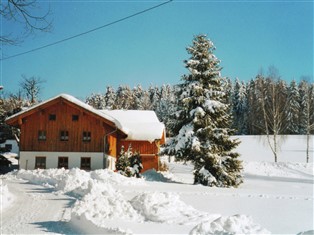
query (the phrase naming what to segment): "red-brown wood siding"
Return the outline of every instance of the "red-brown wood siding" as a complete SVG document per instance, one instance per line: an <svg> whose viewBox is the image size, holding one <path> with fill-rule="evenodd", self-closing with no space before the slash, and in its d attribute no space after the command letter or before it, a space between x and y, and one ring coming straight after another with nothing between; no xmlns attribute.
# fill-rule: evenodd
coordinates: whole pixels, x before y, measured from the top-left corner
<svg viewBox="0 0 314 235"><path fill-rule="evenodd" d="M151 169L159 170L159 159L158 155L159 151L159 143L157 142L153 142L151 143L147 141L139 141L121 140L121 138L117 146L118 156L119 154L123 145L126 152L128 148L131 144L132 152L139 152L141 156L142 160L143 168L142 172Z"/></svg>
<svg viewBox="0 0 314 235"><path fill-rule="evenodd" d="M72 152L104 152L104 135L114 130L115 129L104 122L101 117L97 118L97 116L92 115L81 108L64 101L60 100L58 102L35 112L30 115L23 118L21 126L20 147L20 151L49 151ZM69 137L68 141L60 141L60 131L68 131ZM46 140L42 141L38 140L38 131L40 130L46 131ZM91 140L86 142L83 141L83 132L91 132ZM50 114L56 114L56 120L54 121L48 119ZM78 115L78 121L72 121L72 115Z"/></svg>

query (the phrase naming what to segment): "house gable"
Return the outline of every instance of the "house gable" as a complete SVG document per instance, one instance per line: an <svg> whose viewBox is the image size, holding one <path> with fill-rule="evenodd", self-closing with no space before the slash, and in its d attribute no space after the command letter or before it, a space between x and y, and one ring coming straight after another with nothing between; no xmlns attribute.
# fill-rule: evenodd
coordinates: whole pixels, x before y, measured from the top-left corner
<svg viewBox="0 0 314 235"><path fill-rule="evenodd" d="M57 98L24 112L7 120L7 123L14 126L18 126L21 130L20 143L20 151L38 151L61 152L104 152L104 140L106 133L110 133L115 129L115 125L111 121L104 118L85 108L62 97Z"/></svg>

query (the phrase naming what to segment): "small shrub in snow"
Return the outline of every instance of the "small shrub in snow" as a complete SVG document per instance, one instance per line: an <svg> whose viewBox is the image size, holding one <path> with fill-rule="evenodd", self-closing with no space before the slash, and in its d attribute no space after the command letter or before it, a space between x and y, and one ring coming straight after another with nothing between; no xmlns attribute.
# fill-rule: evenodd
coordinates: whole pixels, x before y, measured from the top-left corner
<svg viewBox="0 0 314 235"><path fill-rule="evenodd" d="M116 164L116 168L120 174L121 174L128 177L135 177L139 178L140 177L140 173L143 168L142 163L142 161L139 153L135 152L133 155L130 145L127 152L124 151L124 146L122 146L121 151Z"/></svg>

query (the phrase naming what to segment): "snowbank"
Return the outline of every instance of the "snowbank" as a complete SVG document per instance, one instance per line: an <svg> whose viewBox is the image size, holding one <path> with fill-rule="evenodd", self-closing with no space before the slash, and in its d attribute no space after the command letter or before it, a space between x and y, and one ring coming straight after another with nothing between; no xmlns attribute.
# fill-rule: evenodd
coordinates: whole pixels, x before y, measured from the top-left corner
<svg viewBox="0 0 314 235"><path fill-rule="evenodd" d="M0 210L1 212L10 206L14 200L14 195L11 194L8 189L7 185L5 184L4 183L2 179L0 179Z"/></svg>
<svg viewBox="0 0 314 235"><path fill-rule="evenodd" d="M264 229L259 225L253 222L251 217L244 215L236 215L232 216L226 217L221 217L213 221L202 222L190 231L190 235L200 235L219 234L223 235L240 234L270 234L270 232Z"/></svg>
<svg viewBox="0 0 314 235"><path fill-rule="evenodd" d="M189 164L170 163L171 172L163 173L152 171L145 172L143 179L128 178L108 170L99 170L88 172L78 169L21 170L6 174L8 178L12 177L27 180L31 183L42 185L54 189L56 194L66 194L72 196L76 201L69 210L68 224L87 234L96 233L122 234L143 233L158 228L158 233L170 232L175 233L208 234L265 234L269 232L263 228L263 216L257 217L252 211L256 210L248 210L246 205L251 205L255 201L268 204L272 207L287 200L296 200L296 204L311 202L311 198L304 192L305 196L299 195L292 198L285 189L278 192L268 191L259 191L255 189L256 185L253 176L253 182L237 189L225 189L196 186L186 182L185 176L193 176L193 166ZM298 183L301 179L313 180L313 164L292 163L254 162L244 162L244 176L253 175L267 177L297 178ZM216 204L224 206L233 205L232 209L216 209ZM299 228L295 233L312 229L304 226ZM262 193L272 193L266 197L253 197ZM7 188L2 186L2 190L7 196ZM253 213L255 222L248 216ZM245 203L240 206L241 199ZM299 186L305 187L308 183ZM236 199L237 206L233 204ZM250 187L254 187L253 192Z"/></svg>
<svg viewBox="0 0 314 235"><path fill-rule="evenodd" d="M144 217L146 221L149 221L161 223L186 225L187 224L194 224L204 219L215 218L219 217L219 215L210 215L206 213L197 210L180 200L179 195L173 193L169 193L165 192L163 193L155 192L151 193L143 193L133 198L131 201L132 206Z"/></svg>
<svg viewBox="0 0 314 235"><path fill-rule="evenodd" d="M109 184L105 183L101 183L94 181L89 181L89 192L82 199L77 201L74 206L72 210L72 217L83 218L90 221L100 227L105 227L104 220L107 219L121 219L134 221L141 222L143 221L142 217L136 212L128 201L124 198L120 192L116 190Z"/></svg>
<svg viewBox="0 0 314 235"><path fill-rule="evenodd" d="M62 168L63 169L49 169L45 170L41 169L33 170L21 170L7 174L13 176L17 178L27 180L31 183L53 188L60 193L65 193L77 198L80 198L84 196L89 193L91 189L90 186L94 181L98 181L103 183L115 185L145 185L145 181L140 179L138 180L134 178L128 178L121 175L113 172L109 170L99 170L88 172L75 168L67 170Z"/></svg>
<svg viewBox="0 0 314 235"><path fill-rule="evenodd" d="M313 177L314 173L313 168L313 163L307 163L285 162L277 162L279 163L271 162L243 162L244 172L247 174L263 176L278 177L301 178L309 178Z"/></svg>

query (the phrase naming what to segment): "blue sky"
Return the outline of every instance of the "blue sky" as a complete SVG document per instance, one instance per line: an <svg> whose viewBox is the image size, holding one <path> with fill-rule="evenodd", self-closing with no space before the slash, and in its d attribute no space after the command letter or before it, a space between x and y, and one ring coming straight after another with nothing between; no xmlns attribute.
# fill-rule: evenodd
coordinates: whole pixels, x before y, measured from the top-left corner
<svg viewBox="0 0 314 235"><path fill-rule="evenodd" d="M192 42L193 36L200 33L205 34L213 41L217 49L214 54L221 60L222 75L233 79L248 80L255 77L261 68L267 69L272 64L279 70L281 77L289 82L293 79L299 80L301 76L310 76L313 80L313 1L181 1L177 0L141 15L75 39L32 53L1 61L1 80L6 92L17 93L22 73L28 77L36 76L46 81L43 85L41 98L46 99L61 93L67 93L82 99L94 92L104 92L106 87L110 85L116 88L121 84L132 86L139 84L146 88L150 85L173 84L179 83L182 75L189 72L184 68L183 60L190 58L185 49ZM19 46L2 46L2 52L4 57L33 49L86 31L111 22L158 4L163 1L41 1L40 5L44 8L49 4L52 12L53 30L49 33L37 33L28 37ZM20 34L22 29L19 25L2 21L2 33Z"/></svg>

